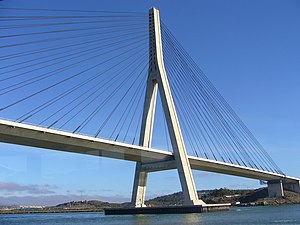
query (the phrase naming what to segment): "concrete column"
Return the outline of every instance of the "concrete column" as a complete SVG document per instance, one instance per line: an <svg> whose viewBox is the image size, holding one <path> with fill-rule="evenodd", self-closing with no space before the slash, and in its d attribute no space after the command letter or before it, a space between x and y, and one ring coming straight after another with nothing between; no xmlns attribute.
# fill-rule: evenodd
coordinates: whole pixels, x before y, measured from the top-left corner
<svg viewBox="0 0 300 225"><path fill-rule="evenodd" d="M139 143L142 146L147 147L151 147L153 129L155 112L157 94L158 86L156 81L150 73L147 82L146 93L145 97L141 129ZM137 161L136 167L131 202L134 207L145 207L146 205L144 204L146 191L147 176L147 172L142 171L142 164Z"/></svg>
<svg viewBox="0 0 300 225"><path fill-rule="evenodd" d="M286 190L298 193L300 193L300 181L296 181L291 183L283 183L283 188Z"/></svg>
<svg viewBox="0 0 300 225"><path fill-rule="evenodd" d="M132 205L135 207L146 207L145 203L144 205L146 191L147 175L148 173L146 172L142 172L141 169L142 164L138 162L137 161L135 174L134 181L132 196Z"/></svg>
<svg viewBox="0 0 300 225"><path fill-rule="evenodd" d="M283 185L281 180L277 180L273 181L268 181L268 193L269 197L284 197L283 186Z"/></svg>

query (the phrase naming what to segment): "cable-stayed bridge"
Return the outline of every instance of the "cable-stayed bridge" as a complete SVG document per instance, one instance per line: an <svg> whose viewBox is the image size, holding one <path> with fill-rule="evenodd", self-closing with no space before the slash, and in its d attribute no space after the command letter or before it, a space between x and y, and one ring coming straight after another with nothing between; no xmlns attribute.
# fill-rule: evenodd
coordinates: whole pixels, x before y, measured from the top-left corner
<svg viewBox="0 0 300 225"><path fill-rule="evenodd" d="M144 203L148 173L177 168L186 205L205 205L203 201L198 198L191 169L202 170L268 181L269 196L283 196L283 187L300 193L299 179L287 176L280 169L200 69L167 27L161 20L157 9L152 8L149 13L67 10L25 9L2 8L0 19L1 23L0 48L0 116L5 119L0 120L0 141L2 142L119 159L137 162L133 187L132 202L135 207L143 207Z"/></svg>

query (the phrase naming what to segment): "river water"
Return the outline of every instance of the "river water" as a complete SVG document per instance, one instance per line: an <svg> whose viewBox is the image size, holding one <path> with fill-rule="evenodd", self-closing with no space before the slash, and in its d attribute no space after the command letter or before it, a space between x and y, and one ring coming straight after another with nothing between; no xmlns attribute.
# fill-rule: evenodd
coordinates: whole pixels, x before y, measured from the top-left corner
<svg viewBox="0 0 300 225"><path fill-rule="evenodd" d="M167 224L174 225L180 224L191 225L197 224L204 225L216 224L229 225L236 225L257 224L261 225L268 224L275 224L279 225L284 224L295 224L300 225L300 205L289 205L285 206L265 206L233 208L226 212L218 212L198 214L187 214L143 215L106 216L102 213L63 213L27 214L5 215L0 215L0 225L82 225L100 225L104 224L113 225L130 225L128 224L144 225L148 224L163 225Z"/></svg>

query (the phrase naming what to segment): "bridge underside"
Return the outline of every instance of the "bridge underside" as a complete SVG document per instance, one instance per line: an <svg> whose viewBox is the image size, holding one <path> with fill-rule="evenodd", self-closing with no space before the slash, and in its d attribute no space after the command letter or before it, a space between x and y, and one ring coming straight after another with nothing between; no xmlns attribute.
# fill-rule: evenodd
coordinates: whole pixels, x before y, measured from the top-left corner
<svg viewBox="0 0 300 225"><path fill-rule="evenodd" d="M81 135L30 125L13 122L4 120L0 120L0 142L36 147L83 154L112 158L138 162L143 162L143 170L147 172L153 172L177 168L176 167L173 155L171 152L122 143ZM283 175L232 164L211 160L190 156L188 156L192 169L197 170L212 172L249 178L268 181L272 182L281 180L285 185L299 183L300 179ZM292 189L298 190L299 188L290 185Z"/></svg>

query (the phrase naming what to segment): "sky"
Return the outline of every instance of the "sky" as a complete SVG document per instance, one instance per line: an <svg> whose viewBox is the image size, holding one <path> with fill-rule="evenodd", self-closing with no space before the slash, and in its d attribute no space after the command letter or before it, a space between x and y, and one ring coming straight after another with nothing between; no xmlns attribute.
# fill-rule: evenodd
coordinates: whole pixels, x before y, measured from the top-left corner
<svg viewBox="0 0 300 225"><path fill-rule="evenodd" d="M300 106L299 102L300 96L300 28L300 1L259 0L243 1L235 0L163 1L136 1L56 0L5 0L0 2L0 7L71 9L147 12L152 6L157 7L164 22L236 112L264 147L276 163L287 175L300 177L299 163L300 159ZM135 166L132 162L27 147L0 143L0 204L25 204L52 205L71 200L96 199L107 201L122 202L130 200ZM194 171L194 175L197 189L230 188L260 188L259 181L218 174ZM176 170L149 174L146 198L180 191L179 179Z"/></svg>

